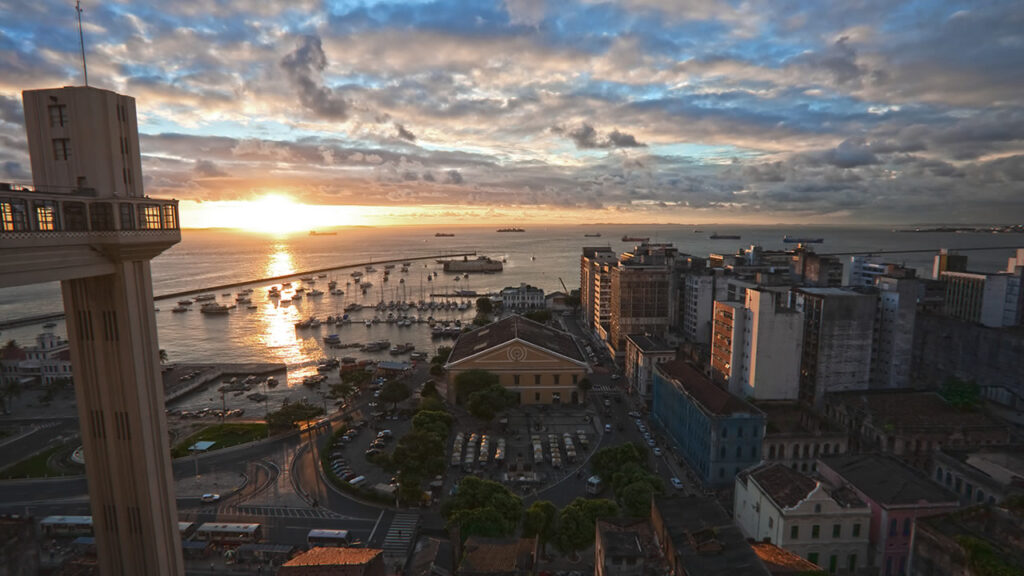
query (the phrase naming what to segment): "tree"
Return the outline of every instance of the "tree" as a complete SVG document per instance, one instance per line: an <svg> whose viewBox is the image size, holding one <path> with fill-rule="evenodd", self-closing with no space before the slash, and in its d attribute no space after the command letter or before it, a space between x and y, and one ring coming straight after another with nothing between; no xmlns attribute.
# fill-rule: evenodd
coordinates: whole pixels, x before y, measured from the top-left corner
<svg viewBox="0 0 1024 576"><path fill-rule="evenodd" d="M436 377L440 377L444 375L444 369L442 365L438 364L432 364L429 370L430 375Z"/></svg>
<svg viewBox="0 0 1024 576"><path fill-rule="evenodd" d="M478 315L488 315L493 313L493 303L489 297L481 297L476 300L476 308Z"/></svg>
<svg viewBox="0 0 1024 576"><path fill-rule="evenodd" d="M467 476L460 481L458 493L444 502L441 512L448 522L449 526L459 526L463 538L473 535L492 536L508 536L514 534L523 513L521 499L499 483L471 476Z"/></svg>
<svg viewBox="0 0 1024 576"><path fill-rule="evenodd" d="M164 349L159 349L159 360L161 364L164 364L168 362L168 354L166 350Z"/></svg>
<svg viewBox="0 0 1024 576"><path fill-rule="evenodd" d="M414 429L401 437L396 445L391 457L392 461L404 471L414 474L418 477L430 477L442 473L445 469L445 437L440 437L427 431L418 430Z"/></svg>
<svg viewBox="0 0 1024 576"><path fill-rule="evenodd" d="M641 517L645 517L649 516L651 508L651 499L654 493L658 492L649 481L641 480L626 485L622 490L616 492L617 496L625 509L626 514L630 516ZM655 475L653 478L660 481Z"/></svg>
<svg viewBox="0 0 1024 576"><path fill-rule="evenodd" d="M945 399L948 404L962 410L969 411L974 410L981 403L980 390L977 384L973 381L962 380L954 377L947 380L939 390L940 395Z"/></svg>
<svg viewBox="0 0 1024 576"><path fill-rule="evenodd" d="M351 370L341 373L341 381L356 386L361 386L371 379L371 374L365 370L359 369Z"/></svg>
<svg viewBox="0 0 1024 576"><path fill-rule="evenodd" d="M456 402L460 404L466 402L471 394L493 385L498 385L499 380L497 375L483 370L470 370L459 374L455 377L454 383L456 390Z"/></svg>
<svg viewBox="0 0 1024 576"><path fill-rule="evenodd" d="M596 521L601 518L611 517L618 514L618 507L613 501L605 499L591 499L577 498L562 510L558 519L558 529L555 538L555 543L562 552L573 553L588 547L594 543Z"/></svg>
<svg viewBox="0 0 1024 576"><path fill-rule="evenodd" d="M580 294L578 290L572 290L569 295L566 296L565 300L565 304L573 308L574 312L579 310L581 306L581 299Z"/></svg>
<svg viewBox="0 0 1024 576"><path fill-rule="evenodd" d="M547 544L555 534L558 514L558 509L552 502L545 500L537 500L525 511L523 522L523 537L535 537L539 539L542 554Z"/></svg>
<svg viewBox="0 0 1024 576"><path fill-rule="evenodd" d="M491 384L485 388L474 392L469 395L466 404L468 411L474 416L482 420L491 421L497 413L515 405L518 401L518 395L507 390L499 384Z"/></svg>
<svg viewBox="0 0 1024 576"><path fill-rule="evenodd" d="M525 313L523 316L538 323L545 324L550 321L552 316L550 311L545 309L541 309Z"/></svg>
<svg viewBox="0 0 1024 576"><path fill-rule="evenodd" d="M398 496L400 500L409 504L418 504L423 500L424 492L422 487L423 477L418 475L413 471L403 468L398 475Z"/></svg>
<svg viewBox="0 0 1024 576"><path fill-rule="evenodd" d="M312 405L307 403L303 401L282 406L279 410L273 412L269 412L266 417L266 421L271 432L278 432L298 428L298 422L306 421L323 414L323 409L319 406Z"/></svg>
<svg viewBox="0 0 1024 576"><path fill-rule="evenodd" d="M438 396L429 396L421 398L417 411L444 411L445 407L443 402Z"/></svg>
<svg viewBox="0 0 1024 576"><path fill-rule="evenodd" d="M437 365L443 366L447 362L452 350L452 347L446 346L442 346L437 349L437 354L431 359L431 363Z"/></svg>
<svg viewBox="0 0 1024 576"><path fill-rule="evenodd" d="M449 434L453 420L452 416L444 411L420 411L413 416L412 425L414 430L432 434L443 440L446 439Z"/></svg>
<svg viewBox="0 0 1024 576"><path fill-rule="evenodd" d="M420 392L421 397L425 398L429 397L433 397L440 398L440 395L438 391L436 382L429 380L425 382Z"/></svg>
<svg viewBox="0 0 1024 576"><path fill-rule="evenodd" d="M411 393L407 385L403 382L397 380L393 380L386 383L381 391L380 400L384 402L392 403L395 409L398 403L403 401L409 397Z"/></svg>
<svg viewBox="0 0 1024 576"><path fill-rule="evenodd" d="M584 377L577 382L577 387L581 394L581 398L585 400L587 392L588 392L592 389L593 385L589 378Z"/></svg>
<svg viewBox="0 0 1024 576"><path fill-rule="evenodd" d="M606 480L610 480L615 473L630 464L639 465L645 461L645 455L637 445L629 442L609 447L597 451L591 459L591 467L595 474Z"/></svg>

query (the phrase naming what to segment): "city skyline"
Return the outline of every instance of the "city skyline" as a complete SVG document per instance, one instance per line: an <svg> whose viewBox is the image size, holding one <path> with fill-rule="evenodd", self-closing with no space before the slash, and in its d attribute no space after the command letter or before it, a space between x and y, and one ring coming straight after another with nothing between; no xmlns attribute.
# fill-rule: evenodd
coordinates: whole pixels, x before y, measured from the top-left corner
<svg viewBox="0 0 1024 576"><path fill-rule="evenodd" d="M502 3L305 2L256 6L239 1L212 6L84 3L83 26L91 85L136 97L147 195L180 198L183 227L269 228L286 219L290 230L337 225L624 222L894 224L937 222L1014 223L1024 214L1018 198L1024 181L1021 16L1011 3L913 2L846 5L631 1L613 3L519 0ZM30 183L20 101L21 90L83 83L74 7L53 1L23 6L0 4L0 181Z"/></svg>

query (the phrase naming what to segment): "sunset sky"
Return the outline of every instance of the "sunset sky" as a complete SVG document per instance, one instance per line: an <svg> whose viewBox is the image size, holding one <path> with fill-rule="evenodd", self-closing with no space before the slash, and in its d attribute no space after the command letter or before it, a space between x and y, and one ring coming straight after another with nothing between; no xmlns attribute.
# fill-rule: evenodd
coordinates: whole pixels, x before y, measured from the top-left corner
<svg viewBox="0 0 1024 576"><path fill-rule="evenodd" d="M1020 2L703 0L427 2L221 0L144 2L82 1L90 84L136 97L147 194L181 199L184 226L234 225L235 219L285 211L315 226L342 224L528 222L760 222L882 224L939 222L1012 223L1024 222L1024 11ZM0 181L31 183L20 101L21 90L83 83L73 0L0 0Z"/></svg>

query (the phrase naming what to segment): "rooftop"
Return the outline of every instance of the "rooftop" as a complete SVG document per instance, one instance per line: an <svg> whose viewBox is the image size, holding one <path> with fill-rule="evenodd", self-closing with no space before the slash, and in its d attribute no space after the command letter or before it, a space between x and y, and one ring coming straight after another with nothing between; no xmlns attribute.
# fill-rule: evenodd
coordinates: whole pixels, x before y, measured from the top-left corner
<svg viewBox="0 0 1024 576"><path fill-rule="evenodd" d="M521 569L529 569L532 565L532 553L535 539L529 538L491 538L476 536L470 536L464 546L463 556L459 569L459 573L486 574L498 574L513 573Z"/></svg>
<svg viewBox="0 0 1024 576"><path fill-rule="evenodd" d="M897 430L904 429L936 427L946 429L961 427L1006 427L981 411L965 411L950 405L936 392L911 390L872 390L864 391L836 392L828 395L827 402L840 403L869 417L874 427L890 427Z"/></svg>
<svg viewBox="0 0 1024 576"><path fill-rule="evenodd" d="M760 410L746 401L729 393L724 389L716 385L688 362L681 360L675 360L657 365L656 370L660 373L674 381L700 404L709 413L724 416L738 413L757 414L762 414Z"/></svg>
<svg viewBox="0 0 1024 576"><path fill-rule="evenodd" d="M518 340L529 343L585 365L585 358L570 334L533 321L518 315L510 315L493 323L462 334L456 342L447 363L452 364L484 351L514 340Z"/></svg>
<svg viewBox="0 0 1024 576"><path fill-rule="evenodd" d="M642 557L646 555L646 550L653 546L653 536L649 519L645 518L608 518L597 521L597 529L607 557Z"/></svg>
<svg viewBox="0 0 1024 576"><path fill-rule="evenodd" d="M945 447L940 450L944 453L961 461L985 474L1001 484L1008 485L1016 482L1024 485L1024 445L1015 445L999 447L986 447L970 450L956 450Z"/></svg>
<svg viewBox="0 0 1024 576"><path fill-rule="evenodd" d="M811 572L821 572L822 568L798 555L767 542L751 542L751 547L772 575L787 574L795 574Z"/></svg>
<svg viewBox="0 0 1024 576"><path fill-rule="evenodd" d="M669 345L659 337L643 334L633 334L626 337L631 341L643 352L675 352L675 348Z"/></svg>
<svg viewBox="0 0 1024 576"><path fill-rule="evenodd" d="M1024 516L1019 509L1007 509L990 506L977 506L950 513L919 518L917 529L946 537L954 540L958 537L969 536L983 541L994 548L998 559L1017 569L1016 574L1024 573L1024 547L1019 543L1024 542Z"/></svg>
<svg viewBox="0 0 1024 576"><path fill-rule="evenodd" d="M327 566L350 565L361 565L366 564L384 552L380 549L358 548L314 547L308 551L300 554L288 561L282 566Z"/></svg>
<svg viewBox="0 0 1024 576"><path fill-rule="evenodd" d="M805 499L818 485L817 481L791 468L780 463L770 463L747 471L741 472L741 476L747 476L755 480L764 492L781 508L792 508Z"/></svg>
<svg viewBox="0 0 1024 576"><path fill-rule="evenodd" d="M727 513L715 499L696 496L676 497L659 497L654 498L654 504L676 551L677 557L688 576L767 576L769 572Z"/></svg>
<svg viewBox="0 0 1024 576"><path fill-rule="evenodd" d="M844 436L840 431L830 431L828 422L818 416L808 409L801 406L797 401L758 401L755 406L764 413L766 418L766 435L782 434L803 435L823 433Z"/></svg>
<svg viewBox="0 0 1024 576"><path fill-rule="evenodd" d="M796 290L807 294L825 297L826 296L853 296L862 297L866 295L863 293L842 288L830 287L801 287Z"/></svg>
<svg viewBox="0 0 1024 576"><path fill-rule="evenodd" d="M879 454L861 454L822 458L821 463L834 471L857 490L878 504L886 507L925 504L959 503L957 496L934 483L914 469L894 458Z"/></svg>

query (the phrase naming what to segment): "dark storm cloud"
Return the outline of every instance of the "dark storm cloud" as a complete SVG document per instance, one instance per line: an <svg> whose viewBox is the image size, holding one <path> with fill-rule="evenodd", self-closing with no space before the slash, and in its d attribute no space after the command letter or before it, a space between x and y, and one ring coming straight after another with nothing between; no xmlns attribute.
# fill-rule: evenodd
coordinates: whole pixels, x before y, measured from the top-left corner
<svg viewBox="0 0 1024 576"><path fill-rule="evenodd" d="M16 98L0 95L0 121L8 122L13 124L22 125L23 121L22 105L20 100Z"/></svg>
<svg viewBox="0 0 1024 576"><path fill-rule="evenodd" d="M22 167L20 163L13 161L7 161L2 164L2 174L4 178L16 180L27 180L31 178L31 175Z"/></svg>
<svg viewBox="0 0 1024 576"><path fill-rule="evenodd" d="M461 184L464 182L464 178L460 172L454 169L451 169L446 172L446 182L453 184Z"/></svg>
<svg viewBox="0 0 1024 576"><path fill-rule="evenodd" d="M621 132L617 129L608 134L606 138L601 138L594 127L587 123L583 123L577 128L565 132L564 128L556 127L551 130L557 133L565 133L575 144L579 149L624 148L643 147L647 145L637 142L634 135Z"/></svg>
<svg viewBox="0 0 1024 576"><path fill-rule="evenodd" d="M315 36L303 36L294 51L281 58L280 65L294 85L298 92L300 101L304 107L320 116L333 119L342 120L348 116L349 104L342 95L323 85L322 74L327 66L327 59L322 47L321 37Z"/></svg>
<svg viewBox="0 0 1024 576"><path fill-rule="evenodd" d="M417 138L416 135L407 129L406 129L404 125L400 123L395 123L394 126L396 128L398 137L404 140L411 142L415 142Z"/></svg>

